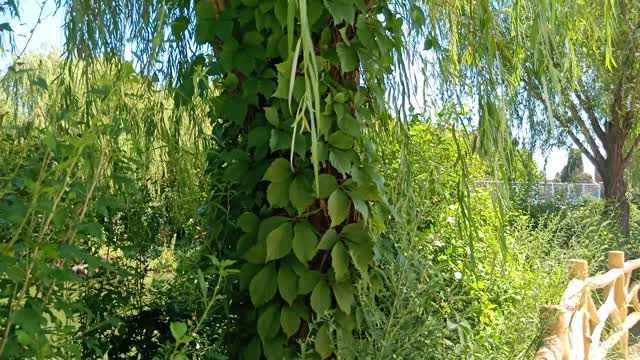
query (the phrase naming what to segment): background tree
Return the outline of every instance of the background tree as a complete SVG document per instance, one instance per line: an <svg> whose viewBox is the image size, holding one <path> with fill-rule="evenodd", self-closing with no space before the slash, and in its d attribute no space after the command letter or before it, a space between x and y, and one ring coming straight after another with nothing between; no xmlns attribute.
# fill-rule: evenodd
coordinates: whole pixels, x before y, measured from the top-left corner
<svg viewBox="0 0 640 360"><path fill-rule="evenodd" d="M518 105L521 112L529 111L531 117L547 114L551 124L556 120L559 127L591 162L602 177L604 188L604 197L618 213L621 230L628 235L629 219L629 209L625 171L640 141L640 129L637 108L640 81L637 53L640 42L638 35L640 20L640 4L634 1L564 1L556 7L543 4L523 4L519 17L512 19L520 27L514 38L521 37L521 46L516 45L520 40L509 43L516 49L515 54L504 52L504 64L514 64L514 59L523 65L521 82L517 85L526 91ZM543 51L539 45L543 43L548 45ZM525 46L528 41L534 46Z"/></svg>
<svg viewBox="0 0 640 360"><path fill-rule="evenodd" d="M574 148L569 151L567 163L560 173L559 176L560 181L565 182L591 182L593 181L592 177L588 174L584 172L584 167L582 159L582 152L578 149Z"/></svg>

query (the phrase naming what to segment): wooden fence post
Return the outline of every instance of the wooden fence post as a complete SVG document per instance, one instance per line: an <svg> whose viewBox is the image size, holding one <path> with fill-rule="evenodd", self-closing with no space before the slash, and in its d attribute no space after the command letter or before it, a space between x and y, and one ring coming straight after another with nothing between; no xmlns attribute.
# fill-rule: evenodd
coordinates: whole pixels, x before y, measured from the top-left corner
<svg viewBox="0 0 640 360"><path fill-rule="evenodd" d="M536 354L534 360L567 360L571 359L571 352L568 334L569 313L560 306L555 305L551 306L546 306L541 308L541 317L543 329L543 344Z"/></svg>
<svg viewBox="0 0 640 360"><path fill-rule="evenodd" d="M582 289L581 300L578 308L575 309L576 313L570 325L571 329L569 336L576 345L582 344L582 354L571 354L572 356L581 355L584 360L589 360L591 351L591 330L590 315L588 306L591 295L589 287L587 286ZM587 261L579 259L571 259L569 263L569 280L577 279L583 282L583 286L588 277L588 265Z"/></svg>
<svg viewBox="0 0 640 360"><path fill-rule="evenodd" d="M612 320L614 320L615 325L622 328L627 316L627 311L626 300L627 296L626 277L624 273L616 279L613 284L607 287L607 295L609 291L614 291L614 298L617 309L612 314ZM620 251L610 251L608 254L608 263L609 269L620 269L624 271L624 265L625 259L624 252ZM628 330L626 330L620 339L622 354L624 359L628 359Z"/></svg>

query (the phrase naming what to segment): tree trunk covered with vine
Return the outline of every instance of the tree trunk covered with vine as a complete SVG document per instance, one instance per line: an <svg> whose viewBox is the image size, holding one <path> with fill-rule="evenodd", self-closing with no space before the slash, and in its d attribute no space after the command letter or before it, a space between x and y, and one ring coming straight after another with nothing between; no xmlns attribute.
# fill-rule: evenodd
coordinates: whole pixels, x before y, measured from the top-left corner
<svg viewBox="0 0 640 360"><path fill-rule="evenodd" d="M210 167L224 168L224 181L229 187L228 219L212 219L216 234L227 254L240 261L239 290L248 296L233 306L241 327L236 338L231 340L233 357L281 359L299 352L299 341L312 340L315 351L323 359L333 356L337 337L348 342L358 325L356 319L357 306L355 282L366 278L373 256L372 229L382 227L384 202L383 181L376 171L373 153L369 152L364 131L383 100L383 76L391 70L393 51L399 47L399 36L401 23L384 3L340 0L302 0L297 2L282 0L203 0L196 4L196 35L198 42L211 44L215 60L212 67L221 77L222 88L211 108L219 152L210 158ZM233 229L221 229L233 223ZM332 318L335 328L327 323Z"/></svg>

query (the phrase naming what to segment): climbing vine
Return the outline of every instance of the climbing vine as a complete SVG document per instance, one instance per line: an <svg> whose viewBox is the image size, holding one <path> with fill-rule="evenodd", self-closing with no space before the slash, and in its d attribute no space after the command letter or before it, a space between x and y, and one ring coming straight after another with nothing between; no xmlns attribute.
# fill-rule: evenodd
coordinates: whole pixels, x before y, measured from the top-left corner
<svg viewBox="0 0 640 360"><path fill-rule="evenodd" d="M384 76L392 70L394 52L400 48L401 22L384 2L336 0L226 0L196 2L195 41L212 48L214 55L199 57L220 84L220 91L211 105L211 115L219 148L210 158L210 168L223 169L223 182L229 186L228 212L224 217L212 211L212 236L229 256L241 261L239 286L248 296L245 303L236 305L244 327L237 339L239 356L248 359L281 359L299 351L299 341L313 340L315 352L323 359L333 355L337 338L349 341L358 325L355 282L367 278L373 255L373 234L384 226L385 203L383 180L376 171L374 149L365 136L376 114L384 105ZM182 25L177 31L185 31L188 27Z"/></svg>

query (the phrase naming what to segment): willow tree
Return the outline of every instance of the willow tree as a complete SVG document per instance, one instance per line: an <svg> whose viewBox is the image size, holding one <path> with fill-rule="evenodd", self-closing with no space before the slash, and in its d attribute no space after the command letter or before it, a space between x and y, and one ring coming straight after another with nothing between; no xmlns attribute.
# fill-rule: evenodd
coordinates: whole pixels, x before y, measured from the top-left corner
<svg viewBox="0 0 640 360"><path fill-rule="evenodd" d="M387 219L383 179L376 172L376 153L370 137L390 129L390 118L402 119L400 113L410 107L407 100L418 86L409 71L416 62L406 56L420 54L415 46L427 27L451 49L464 42L470 65L485 64L496 67L492 50L500 40L496 37L481 38L491 2L487 0L468 5L431 1L425 3L352 0L228 0L113 1L69 0L57 3L66 9L67 54L71 61L80 59L86 63L133 54L137 69L173 88L178 106L194 106L193 99L209 92L208 115L217 147L209 156L209 174L216 177L216 186L225 192L210 202L210 238L219 255L237 259L240 271L237 284L231 284L232 291L239 290L230 305L238 330L228 341L231 357L280 359L303 349L297 344L311 338L316 355L326 359L335 353L337 342L348 345L358 326L355 282L368 283L375 236ZM475 78L482 89L479 98L482 109L482 150L486 155L491 147L506 147L509 129L496 101L500 94L493 78L481 68L474 73L488 75ZM441 51L443 79L453 79L463 67L454 52ZM472 37L459 39L457 33L474 33ZM83 76L93 76L88 65ZM441 26L449 27L447 32L437 33Z"/></svg>
<svg viewBox="0 0 640 360"><path fill-rule="evenodd" d="M382 179L376 171L374 150L364 133L379 130L388 111L385 78L403 58L403 22L397 13L405 8L382 1L309 0L290 1L282 0L198 0L149 3L70 1L67 5L69 55L81 58L122 54L127 30L137 37L134 45L147 55L144 62L162 77L175 84L175 100L185 107L212 82L215 94L209 106L209 120L213 125L217 149L210 157L210 175L219 177L226 190L224 212L214 212L221 207L210 206L210 237L223 256L239 260L239 295L235 297L232 311L239 317L237 335L228 341L232 357L280 359L299 350L298 342L313 339L315 352L323 359L333 355L337 339L348 342L356 326L354 282L367 278L373 255L373 234L384 226L385 198ZM168 38L157 28L170 30ZM199 50L189 54L189 44ZM153 62L165 56L159 67ZM333 319L335 327L326 320Z"/></svg>
<svg viewBox="0 0 640 360"><path fill-rule="evenodd" d="M604 197L619 214L620 229L628 235L629 228L629 209L625 171L640 142L640 130L637 106L640 91L639 86L640 65L636 60L640 41L637 33L640 28L640 6L636 1L560 1L553 5L524 4L520 12L514 12L513 22L518 24L517 30L507 44L520 44L503 52L505 63L519 62L521 74L518 87L525 91L527 98L521 110L529 111L529 115L538 114L556 124L558 129L573 142L590 161L602 177L604 185Z"/></svg>

